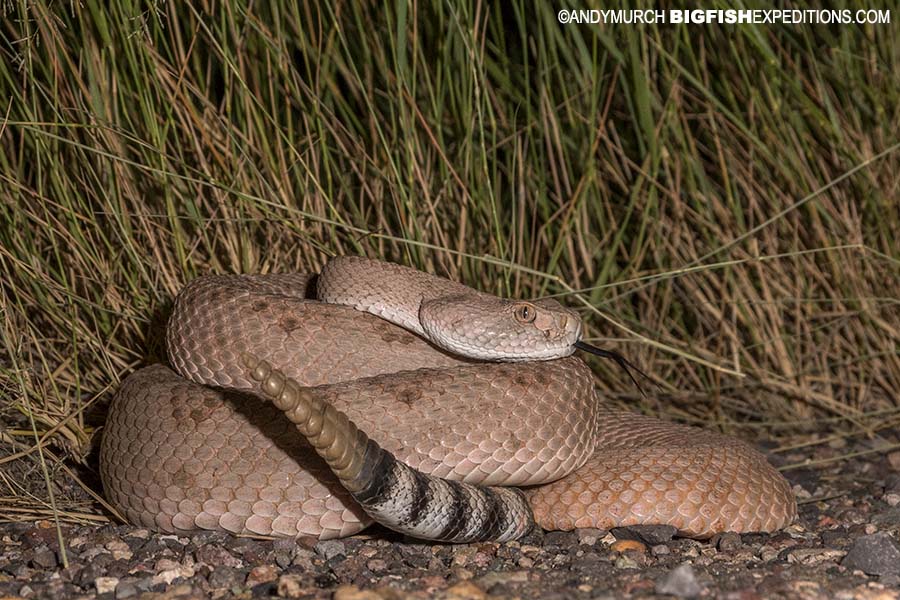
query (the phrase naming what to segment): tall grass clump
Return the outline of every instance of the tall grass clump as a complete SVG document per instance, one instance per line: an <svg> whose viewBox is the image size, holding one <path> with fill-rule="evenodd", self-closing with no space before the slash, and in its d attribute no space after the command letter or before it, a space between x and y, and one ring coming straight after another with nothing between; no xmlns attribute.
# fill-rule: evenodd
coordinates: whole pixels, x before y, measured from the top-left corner
<svg viewBox="0 0 900 600"><path fill-rule="evenodd" d="M6 515L15 518L50 510L48 490L62 493L68 480L97 493L92 454L110 392L136 367L165 358L160 333L173 297L185 282L202 273L314 270L331 254L363 254L417 266L498 294L520 297L556 295L583 312L592 342L619 350L652 373L661 390L638 408L720 427L758 425L777 435L812 435L816 429L869 437L898 422L900 303L900 47L897 26L562 26L546 2L293 2L85 0L77 3L31 0L0 6L0 312L0 443ZM598 362L598 386L617 402L639 401L621 374ZM100 513L89 501L64 507L84 520Z"/></svg>

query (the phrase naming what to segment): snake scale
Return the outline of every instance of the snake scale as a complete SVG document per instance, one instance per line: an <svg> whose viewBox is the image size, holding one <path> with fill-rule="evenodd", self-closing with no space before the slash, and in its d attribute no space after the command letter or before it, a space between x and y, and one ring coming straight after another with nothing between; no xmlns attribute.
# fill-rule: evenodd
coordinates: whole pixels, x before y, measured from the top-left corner
<svg viewBox="0 0 900 600"><path fill-rule="evenodd" d="M501 299L414 269L361 257L331 258L319 275L287 274L199 277L180 292L166 331L171 368L154 364L127 377L113 400L101 447L101 474L108 499L129 521L166 533L210 529L250 535L340 537L356 533L374 521L417 537L458 542L517 539L535 524L547 530L651 524L672 524L683 535L702 538L724 531L775 531L796 517L796 504L788 482L752 446L731 437L619 410L604 403L595 390L589 368L572 353L583 332L578 314L551 300L529 302Z"/></svg>

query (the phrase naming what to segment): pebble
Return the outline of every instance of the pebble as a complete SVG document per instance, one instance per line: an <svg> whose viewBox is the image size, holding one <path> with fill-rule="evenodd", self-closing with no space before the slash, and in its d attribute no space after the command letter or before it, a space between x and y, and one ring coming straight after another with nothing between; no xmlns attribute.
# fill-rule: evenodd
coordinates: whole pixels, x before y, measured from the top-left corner
<svg viewBox="0 0 900 600"><path fill-rule="evenodd" d="M636 525L634 526L620 527L612 529L611 532L617 539L622 540L626 539L639 541L651 546L667 542L673 539L678 529L670 525Z"/></svg>
<svg viewBox="0 0 900 600"><path fill-rule="evenodd" d="M261 565L251 569L247 577L246 585L252 587L264 583L268 583L274 581L278 578L278 568L274 565Z"/></svg>
<svg viewBox="0 0 900 600"><path fill-rule="evenodd" d="M114 560L129 560L133 557L133 553L128 544L120 540L114 540L109 542L104 546L111 554Z"/></svg>
<svg viewBox="0 0 900 600"><path fill-rule="evenodd" d="M591 546L597 543L602 537L606 535L606 531L594 528L580 528L575 530L575 534L579 544L584 545Z"/></svg>
<svg viewBox="0 0 900 600"><path fill-rule="evenodd" d="M894 506L872 516L871 520L871 524L879 526L884 529L896 529L900 528L900 506Z"/></svg>
<svg viewBox="0 0 900 600"><path fill-rule="evenodd" d="M344 542L337 540L325 540L317 543L314 550L318 554L329 560L337 556L347 556L346 546Z"/></svg>
<svg viewBox="0 0 900 600"><path fill-rule="evenodd" d="M460 546L454 550L451 565L459 567L464 567L468 565L477 552L476 548L473 546Z"/></svg>
<svg viewBox="0 0 900 600"><path fill-rule="evenodd" d="M50 569L55 569L58 565L57 554L46 545L42 545L35 549L32 560L33 565L37 568Z"/></svg>
<svg viewBox="0 0 900 600"><path fill-rule="evenodd" d="M477 580L478 586L488 589L496 585L527 582L529 578L529 573L523 570L521 571L503 571L489 572Z"/></svg>
<svg viewBox="0 0 900 600"><path fill-rule="evenodd" d="M768 545L763 545L757 550L757 554L763 562L767 562L772 561L776 559L779 553L779 551L773 547Z"/></svg>
<svg viewBox="0 0 900 600"><path fill-rule="evenodd" d="M831 560L837 560L843 557L847 553L841 550L825 548L798 548L790 550L787 554L787 561L792 564L796 563L806 565L812 565Z"/></svg>
<svg viewBox="0 0 900 600"><path fill-rule="evenodd" d="M116 600L122 600L128 598L132 598L139 595L142 591L146 591L150 589L149 581L146 581L134 578L129 578L127 579L122 579L115 587L115 596Z"/></svg>
<svg viewBox="0 0 900 600"><path fill-rule="evenodd" d="M387 570L387 564L386 560L373 558L366 562L366 568L370 571L374 573L379 573L383 572Z"/></svg>
<svg viewBox="0 0 900 600"><path fill-rule="evenodd" d="M333 595L333 600L383 600L385 597L371 590L361 590L358 586L352 585L340 585L335 591Z"/></svg>
<svg viewBox="0 0 900 600"><path fill-rule="evenodd" d="M155 566L156 574L153 578L153 583L161 583L170 584L176 579L180 577L186 579L191 577L195 574L196 570L193 560L188 557L184 564L173 560L164 558L157 561Z"/></svg>
<svg viewBox="0 0 900 600"><path fill-rule="evenodd" d="M114 592L116 587L119 583L119 579L115 577L97 577L94 582L94 584L98 594L102 594Z"/></svg>
<svg viewBox="0 0 900 600"><path fill-rule="evenodd" d="M629 552L646 553L647 547L639 541L631 539L623 539L612 544L610 549L618 553Z"/></svg>
<svg viewBox="0 0 900 600"><path fill-rule="evenodd" d="M680 598L693 598L700 595L703 590L697 579L693 569L689 564L682 564L671 571L660 580L655 587L656 593L673 595Z"/></svg>
<svg viewBox="0 0 900 600"><path fill-rule="evenodd" d="M614 564L617 569L637 569L641 567L636 560L631 556L624 554L618 556L615 560Z"/></svg>
<svg viewBox="0 0 900 600"><path fill-rule="evenodd" d="M741 538L739 534L732 532L727 532L715 535L710 542L721 552L733 552L739 549L742 544Z"/></svg>
<svg viewBox="0 0 900 600"><path fill-rule="evenodd" d="M303 578L298 575L292 574L286 574L279 577L277 583L276 592L279 597L286 598L300 598L309 594L310 592L303 584Z"/></svg>
<svg viewBox="0 0 900 600"><path fill-rule="evenodd" d="M125 533L124 537L146 540L150 537L151 533L148 529L142 528L137 528L129 531Z"/></svg>
<svg viewBox="0 0 900 600"><path fill-rule="evenodd" d="M223 566L235 568L239 568L244 566L244 562L240 559L224 548L215 544L204 544L195 550L194 555L196 561L210 566L210 567Z"/></svg>
<svg viewBox="0 0 900 600"><path fill-rule="evenodd" d="M307 548L297 546L292 553L292 565L300 568L306 571L312 571L315 569L314 562L315 555L313 551Z"/></svg>
<svg viewBox="0 0 900 600"><path fill-rule="evenodd" d="M239 570L222 566L216 566L213 570L207 577L210 587L216 589L228 589L240 585L245 580L244 573Z"/></svg>
<svg viewBox="0 0 900 600"><path fill-rule="evenodd" d="M900 545L888 534L883 532L862 537L856 540L840 564L846 568L859 570L871 575L900 575Z"/></svg>

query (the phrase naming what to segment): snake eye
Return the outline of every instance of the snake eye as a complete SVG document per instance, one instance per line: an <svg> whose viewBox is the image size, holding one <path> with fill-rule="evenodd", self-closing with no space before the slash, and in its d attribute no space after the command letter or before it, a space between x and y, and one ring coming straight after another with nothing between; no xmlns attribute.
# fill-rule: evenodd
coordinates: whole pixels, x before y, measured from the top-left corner
<svg viewBox="0 0 900 600"><path fill-rule="evenodd" d="M526 304L520 304L515 307L514 312L516 319L522 323L530 323L534 321L536 317L536 311L533 306Z"/></svg>

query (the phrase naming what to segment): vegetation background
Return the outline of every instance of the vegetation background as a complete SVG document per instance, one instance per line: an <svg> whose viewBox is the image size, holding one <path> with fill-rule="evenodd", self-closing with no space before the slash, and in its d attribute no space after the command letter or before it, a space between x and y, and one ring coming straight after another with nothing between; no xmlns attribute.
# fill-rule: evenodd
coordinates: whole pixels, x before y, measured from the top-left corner
<svg viewBox="0 0 900 600"><path fill-rule="evenodd" d="M314 270L331 254L363 254L413 265L503 296L557 296L582 311L593 343L620 351L651 372L661 389L644 402L613 364L595 363L600 389L637 409L752 435L760 429L787 447L869 436L900 423L900 318L900 46L897 26L648 26L560 25L550 3L466 1L381 3L229 0L78 2L23 1L0 4L0 310L4 316L0 333L0 518L20 519L54 513L80 520L105 520L99 505L70 488L99 493L93 452L110 394L136 368L165 358L160 334L173 297L186 281L203 273Z"/></svg>

